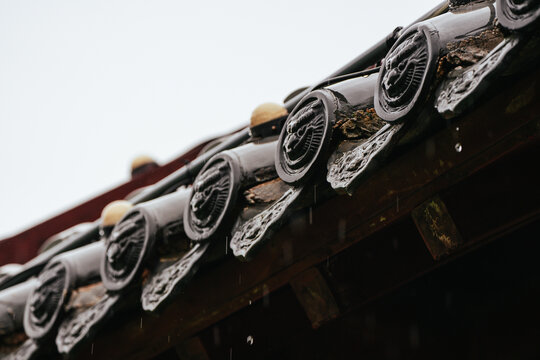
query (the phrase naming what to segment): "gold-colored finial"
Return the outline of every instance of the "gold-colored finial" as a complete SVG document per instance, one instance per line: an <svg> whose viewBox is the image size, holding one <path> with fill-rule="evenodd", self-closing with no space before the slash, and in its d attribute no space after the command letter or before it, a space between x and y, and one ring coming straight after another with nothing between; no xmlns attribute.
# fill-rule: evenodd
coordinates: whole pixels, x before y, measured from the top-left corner
<svg viewBox="0 0 540 360"><path fill-rule="evenodd" d="M280 105L275 103L265 103L258 106L252 113L250 126L253 127L260 125L287 115L288 113L287 109Z"/></svg>
<svg viewBox="0 0 540 360"><path fill-rule="evenodd" d="M151 164L156 164L155 160L149 156L145 155L140 155L133 159L132 163L131 164L131 171L133 171L146 165Z"/></svg>
<svg viewBox="0 0 540 360"><path fill-rule="evenodd" d="M110 203L106 206L104 208L101 215L101 225L104 227L110 226L114 226L133 206L129 201L122 200L118 200Z"/></svg>

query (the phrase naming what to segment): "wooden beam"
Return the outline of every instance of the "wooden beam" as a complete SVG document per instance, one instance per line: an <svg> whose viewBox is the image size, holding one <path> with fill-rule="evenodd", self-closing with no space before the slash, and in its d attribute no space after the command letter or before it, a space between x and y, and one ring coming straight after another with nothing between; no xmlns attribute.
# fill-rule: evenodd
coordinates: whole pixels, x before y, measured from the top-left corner
<svg viewBox="0 0 540 360"><path fill-rule="evenodd" d="M317 269L313 267L302 273L291 280L290 284L296 296L311 322L313 328L316 329L325 323L336 318L340 313L339 308L333 295L321 273Z"/></svg>
<svg viewBox="0 0 540 360"><path fill-rule="evenodd" d="M433 258L437 260L456 251L463 242L463 240L458 230L443 201L437 195L435 197L425 202L413 210L411 214L416 226Z"/></svg>

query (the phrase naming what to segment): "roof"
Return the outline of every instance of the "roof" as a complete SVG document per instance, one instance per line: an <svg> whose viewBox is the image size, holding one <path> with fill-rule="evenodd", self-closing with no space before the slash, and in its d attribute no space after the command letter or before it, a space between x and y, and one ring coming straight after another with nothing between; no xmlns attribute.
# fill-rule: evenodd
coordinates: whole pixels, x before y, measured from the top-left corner
<svg viewBox="0 0 540 360"><path fill-rule="evenodd" d="M394 34L335 75L291 98L283 105L288 114L225 137L197 154L189 152L190 163L130 198L134 205L112 229L98 231L99 221L87 233L75 234L0 281L0 300L17 283L34 274L39 276L3 309L24 313L24 322L12 320L3 342L12 359L26 359L59 355L81 358L231 358L234 350L239 358L342 356L352 353L375 357L394 348L388 344L360 343L342 331L349 321L364 340L370 333L395 328L395 340L409 339L412 351L418 351L418 324L427 324L446 336L460 326L439 327L428 310L407 306L407 290L416 293L416 302L427 308L435 296L449 289L412 281L419 278L437 280L455 277L465 284L480 262L500 261L507 253L514 277L522 276L516 269L528 269L508 242L488 245L498 239L522 239L538 230L538 172L534 166L540 139L537 95L540 79L538 68L538 5L531 5L526 12L509 0L498 0L495 7L490 3L452 1L454 13L430 12L430 17ZM540 289L539 276L528 274L515 291L500 290L530 300L524 288ZM394 318L405 317L412 308L417 316L405 332ZM483 301L498 310L508 310L503 300ZM481 268L483 274L504 273L503 269ZM489 333L486 319L477 328ZM378 326L370 313L383 318ZM423 349L426 359L437 353ZM287 338L299 336L297 345ZM458 297L468 295L453 288ZM383 317L394 309L398 315ZM435 343L435 335L423 334ZM143 184L131 183L130 190ZM464 256L473 252L476 260Z"/></svg>

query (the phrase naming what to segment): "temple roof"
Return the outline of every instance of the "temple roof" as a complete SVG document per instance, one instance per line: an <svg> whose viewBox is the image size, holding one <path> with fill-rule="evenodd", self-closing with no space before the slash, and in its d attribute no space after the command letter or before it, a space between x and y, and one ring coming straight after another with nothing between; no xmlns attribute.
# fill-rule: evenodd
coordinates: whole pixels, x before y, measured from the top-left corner
<svg viewBox="0 0 540 360"><path fill-rule="evenodd" d="M250 358L345 358L353 354L359 357L452 358L475 354L518 354L516 347L533 344L529 323L515 322L514 312L530 314L540 294L540 278L533 268L534 236L539 228L537 156L540 138L537 95L540 90L538 17L540 6L532 0L524 7L511 0L445 2L406 28L400 28L327 79L289 95L283 105L269 103L254 110L252 121L241 130L201 144L163 167L147 160L130 182L16 236L0 241L0 262L21 264L0 268L0 354L10 359L73 358L179 359ZM463 323L476 316L468 307L482 305L501 315L500 323L492 326L489 316L477 315L473 334L463 335ZM514 345L486 343L494 333L516 327ZM128 202L110 206L99 216L109 202L124 199ZM527 356L538 355L537 350L523 350ZM452 348L441 355L436 346ZM454 347L444 338L457 337ZM490 273L503 280L491 283Z"/></svg>

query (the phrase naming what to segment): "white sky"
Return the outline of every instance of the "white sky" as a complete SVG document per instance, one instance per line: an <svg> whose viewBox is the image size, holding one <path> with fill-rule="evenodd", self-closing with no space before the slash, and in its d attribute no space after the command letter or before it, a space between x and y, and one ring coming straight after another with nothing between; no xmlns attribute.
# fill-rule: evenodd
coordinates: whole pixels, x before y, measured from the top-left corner
<svg viewBox="0 0 540 360"><path fill-rule="evenodd" d="M201 140L247 124L252 110L262 102L280 102L290 91L317 81L333 72L400 25L405 26L438 4L441 0L355 0L224 1L48 0L0 0L0 238L13 234L128 180L130 159L139 154L149 154L164 164Z"/></svg>

